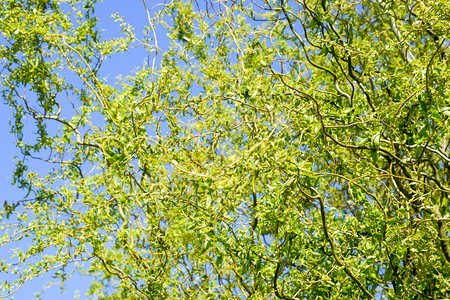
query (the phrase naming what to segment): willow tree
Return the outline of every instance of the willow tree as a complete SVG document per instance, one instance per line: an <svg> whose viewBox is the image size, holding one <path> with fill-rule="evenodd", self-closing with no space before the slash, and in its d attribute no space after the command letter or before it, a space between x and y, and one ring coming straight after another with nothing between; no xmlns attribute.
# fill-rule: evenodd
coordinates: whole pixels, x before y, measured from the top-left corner
<svg viewBox="0 0 450 300"><path fill-rule="evenodd" d="M15 276L15 280L1 283L4 297L35 277L49 272L69 284L66 268L78 262L79 271L95 278L87 294L94 299L157 299L174 298L197 299L353 299L386 297L390 299L438 299L450 297L449 199L450 195L450 88L449 52L450 4L447 0L337 0L173 1L169 4L141 3L149 17L146 28L133 29L123 22L123 36L109 40L101 36L95 16L95 1L22 1L0 0L2 94L12 113L12 130L22 154L17 160L13 183L27 192L25 199L5 201L1 217L2 247L12 247L22 240L30 244L1 259L0 272ZM144 47L150 58L134 74L116 82L100 78L102 62L132 47ZM49 164L38 173L30 171L37 158ZM170 46L161 48L161 32L166 31Z"/></svg>

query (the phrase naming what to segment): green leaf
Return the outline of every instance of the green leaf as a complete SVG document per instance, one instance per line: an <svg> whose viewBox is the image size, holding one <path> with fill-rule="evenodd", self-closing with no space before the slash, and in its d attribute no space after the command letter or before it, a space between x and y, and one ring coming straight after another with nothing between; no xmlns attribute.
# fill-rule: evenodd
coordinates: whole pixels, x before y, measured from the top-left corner
<svg viewBox="0 0 450 300"><path fill-rule="evenodd" d="M393 271L390 265L389 264L385 271L384 275L384 279L385 281L389 281L391 280Z"/></svg>
<svg viewBox="0 0 450 300"><path fill-rule="evenodd" d="M206 210L207 209L210 207L212 200L212 198L209 194L206 199L205 206Z"/></svg>
<svg viewBox="0 0 450 300"><path fill-rule="evenodd" d="M424 112L428 112L428 108L425 102L421 100L420 96L419 99L419 103L421 108Z"/></svg>
<svg viewBox="0 0 450 300"><path fill-rule="evenodd" d="M215 265L220 268L221 267L223 262L223 258L224 258L222 254L218 253L220 254L217 254L215 261Z"/></svg>
<svg viewBox="0 0 450 300"><path fill-rule="evenodd" d="M378 151L376 150L370 150L370 154L373 162L376 164L378 161Z"/></svg>
<svg viewBox="0 0 450 300"><path fill-rule="evenodd" d="M378 150L380 146L380 141L381 135L378 131L372 138L372 146L377 150Z"/></svg>
<svg viewBox="0 0 450 300"><path fill-rule="evenodd" d="M327 46L325 45L323 46L322 47L320 53L320 55L325 56L327 56L329 52L329 50Z"/></svg>

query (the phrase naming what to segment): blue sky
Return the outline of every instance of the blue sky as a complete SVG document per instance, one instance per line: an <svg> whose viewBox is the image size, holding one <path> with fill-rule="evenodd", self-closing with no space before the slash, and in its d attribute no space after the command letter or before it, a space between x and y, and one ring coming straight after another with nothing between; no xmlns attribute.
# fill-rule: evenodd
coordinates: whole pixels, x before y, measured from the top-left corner
<svg viewBox="0 0 450 300"><path fill-rule="evenodd" d="M144 27L148 22L147 15L142 0L108 0L96 4L95 14L99 20L98 27L102 29L102 36L109 38L120 35L121 30L118 24L110 16L115 13L119 13L119 15L124 17L124 21L130 23L135 29L136 33L140 33ZM9 133L10 129L9 121L12 116L8 106L2 104L0 107L0 136L2 143L0 150L0 163L2 167L0 174L0 186L1 192L0 205L3 205L4 200L11 202L19 199L24 196L24 193L11 185L12 177L14 166L13 157L17 155L20 159L20 153L15 147L15 143L14 136ZM132 49L130 52L117 55L105 62L101 71L101 77L107 77L109 82L113 83L118 75L126 76L130 74L146 60L147 55L141 46L140 48ZM82 278L75 276L68 280L66 284L66 291L62 293L59 285L56 284L47 289L41 294L41 299L45 300L62 299L74 299L76 291L78 290L80 299L86 299L85 292L91 280L88 278ZM35 292L43 292L43 287L53 279L49 276L43 276L26 284L9 299L17 299L22 300L35 299ZM12 247L8 245L4 247L0 247L0 257L6 258L11 255L10 249ZM149 8L157 1L147 1ZM158 40L164 40L165 36L160 36ZM26 241L20 247L27 247ZM5 278L0 278L0 281L5 280Z"/></svg>

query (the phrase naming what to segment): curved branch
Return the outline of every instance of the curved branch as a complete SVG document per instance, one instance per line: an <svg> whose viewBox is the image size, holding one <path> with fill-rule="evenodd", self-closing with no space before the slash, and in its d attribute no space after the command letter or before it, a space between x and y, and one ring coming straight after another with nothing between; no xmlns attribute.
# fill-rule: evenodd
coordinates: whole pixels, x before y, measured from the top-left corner
<svg viewBox="0 0 450 300"><path fill-rule="evenodd" d="M438 233L438 237L443 254L448 263L449 261L450 263L450 248L448 238L448 233L446 227L446 225L442 219L441 213L440 213L439 209L435 207L432 212L437 216L438 219L436 220Z"/></svg>
<svg viewBox="0 0 450 300"><path fill-rule="evenodd" d="M278 261L277 264L277 266L275 272L273 280L273 286L275 294L278 298L288 300L292 300L293 298L288 297L281 294L280 293L279 288L278 290L277 282L280 271L281 265Z"/></svg>
<svg viewBox="0 0 450 300"><path fill-rule="evenodd" d="M288 22L289 27L291 31L295 36L300 43L306 58L309 63L317 69L325 71L333 77L334 85L337 92L342 96L343 96L348 99L352 106L352 97L343 91L341 89L338 82L338 76L332 71L322 66L317 65L316 63L312 61L308 54L306 50L305 45L300 36L295 30L291 20L288 15L288 12L285 10L284 5L284 1L282 0L281 3L281 8Z"/></svg>
<svg viewBox="0 0 450 300"><path fill-rule="evenodd" d="M317 190L311 187L307 188L311 190L317 195L315 197L307 195L314 199L318 199L320 206L320 211L324 233L327 240L330 246L332 251L332 255L337 264L343 268L345 272L368 298L375 300L375 298L364 286L356 277L349 268L348 265L339 258L333 241L330 236L328 230L328 226L326 220L326 215L324 203L323 199Z"/></svg>

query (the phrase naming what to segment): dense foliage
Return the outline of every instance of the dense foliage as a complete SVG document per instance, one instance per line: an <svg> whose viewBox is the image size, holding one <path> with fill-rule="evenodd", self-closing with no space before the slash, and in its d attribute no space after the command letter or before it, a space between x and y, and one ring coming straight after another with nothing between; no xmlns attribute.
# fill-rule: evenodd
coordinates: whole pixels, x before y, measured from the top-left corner
<svg viewBox="0 0 450 300"><path fill-rule="evenodd" d="M96 299L239 299L353 299L386 297L390 299L438 299L450 297L449 199L450 195L450 80L449 59L450 2L446 0L242 0L192 1L174 0L170 3L143 3L150 20L142 35L123 22L123 36L112 40L103 39L95 17L95 1L21 0L0 0L1 94L13 112L12 129L23 156L18 158L13 183L28 193L24 200L4 202L1 217L1 246L16 245L19 240L32 241L32 246L0 260L0 272L16 275L16 280L1 283L4 297L36 276L50 272L63 281L70 281L65 267L79 262L81 272L96 278L87 294ZM130 77L114 82L100 77L102 63L115 53L127 51L132 47L145 47L150 59ZM37 173L28 168L38 160L46 162ZM171 46L159 46L164 35L166 31Z"/></svg>

